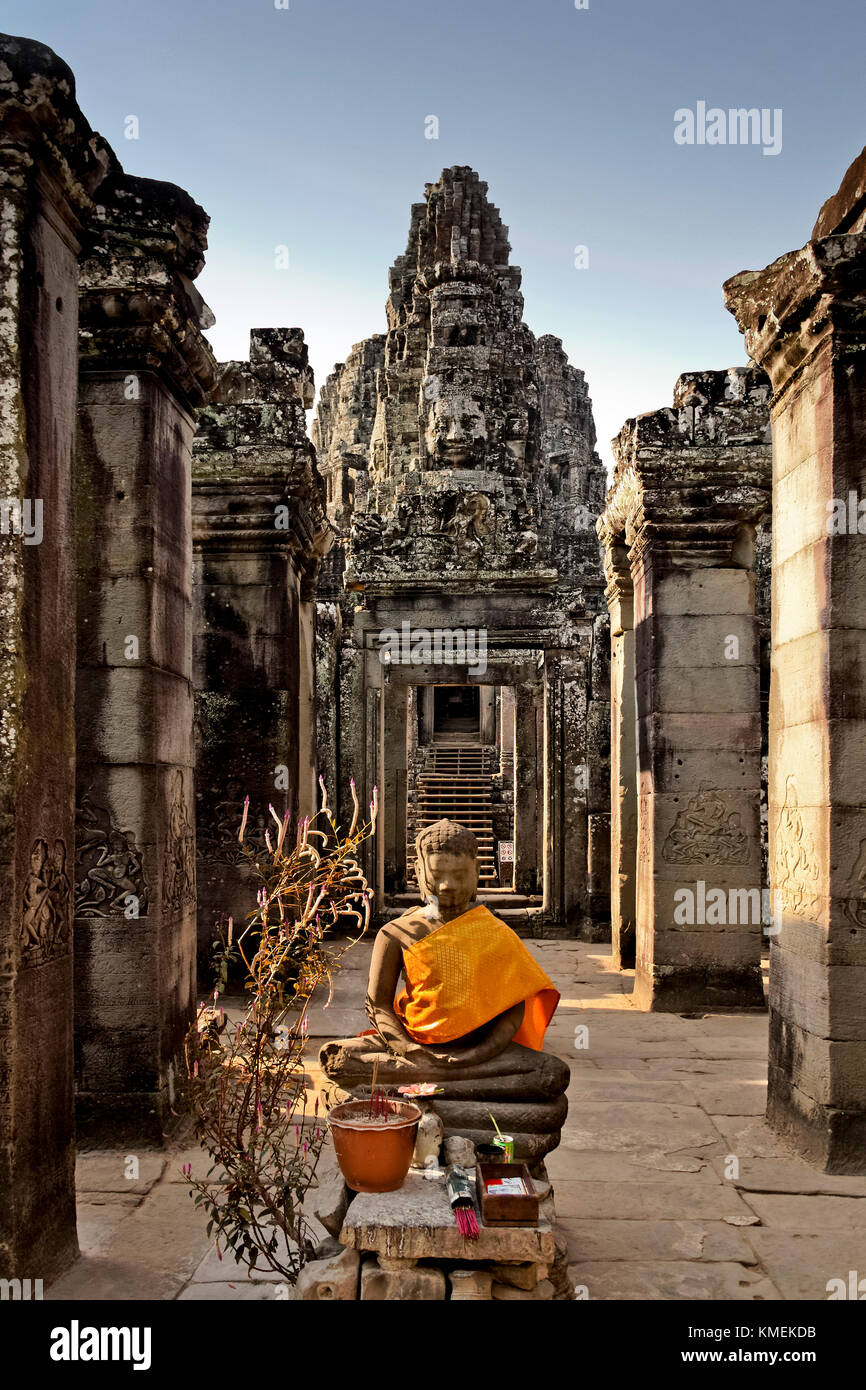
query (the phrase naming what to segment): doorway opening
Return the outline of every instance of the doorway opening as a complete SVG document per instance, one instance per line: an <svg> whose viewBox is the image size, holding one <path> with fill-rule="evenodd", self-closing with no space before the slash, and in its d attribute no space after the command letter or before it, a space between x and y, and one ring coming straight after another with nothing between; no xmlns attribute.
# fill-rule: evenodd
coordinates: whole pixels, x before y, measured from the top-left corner
<svg viewBox="0 0 866 1390"><path fill-rule="evenodd" d="M476 743L480 738L480 690L478 686L434 686L433 743Z"/></svg>

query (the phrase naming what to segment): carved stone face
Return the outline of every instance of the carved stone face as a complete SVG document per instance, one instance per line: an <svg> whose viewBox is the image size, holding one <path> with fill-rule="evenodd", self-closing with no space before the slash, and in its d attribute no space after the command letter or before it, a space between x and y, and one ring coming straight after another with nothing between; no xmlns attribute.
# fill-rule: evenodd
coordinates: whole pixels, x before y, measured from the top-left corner
<svg viewBox="0 0 866 1390"><path fill-rule="evenodd" d="M478 879L478 867L476 858L472 855L436 850L419 855L416 868L420 888L425 898L432 896L437 900L441 915L456 915L467 908L476 896Z"/></svg>
<svg viewBox="0 0 866 1390"><path fill-rule="evenodd" d="M432 402L428 412L425 442L429 457L454 467L475 466L483 461L487 438L487 429L483 410L479 402L466 395L441 396Z"/></svg>

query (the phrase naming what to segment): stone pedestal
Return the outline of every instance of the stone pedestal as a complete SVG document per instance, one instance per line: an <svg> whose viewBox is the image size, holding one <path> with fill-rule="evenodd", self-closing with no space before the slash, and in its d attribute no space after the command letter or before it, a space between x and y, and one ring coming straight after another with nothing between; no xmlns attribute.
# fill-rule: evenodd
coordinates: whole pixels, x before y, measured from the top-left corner
<svg viewBox="0 0 866 1390"><path fill-rule="evenodd" d="M461 1235L449 1203L444 1180L432 1181L410 1173L398 1191L379 1194L358 1194L349 1207L340 1236L341 1242L348 1247L377 1253L380 1265L389 1264L392 1272L398 1272L393 1262L399 1260L409 1267L419 1260L454 1260L464 1264L511 1262L547 1265L553 1262L555 1251L554 1232L547 1222L540 1220L537 1226L504 1227L480 1225L478 1240L469 1240Z"/></svg>
<svg viewBox="0 0 866 1390"><path fill-rule="evenodd" d="M633 583L637 758L636 1002L639 1007L672 1011L764 1005L761 977L760 696L758 635L754 609L754 529L769 505L769 448L766 442L768 382L754 369L689 374L677 383L673 409L629 420L614 443L618 469L602 525L610 553L622 538L627 546ZM622 555L610 554L607 572L614 573Z"/></svg>
<svg viewBox="0 0 866 1390"><path fill-rule="evenodd" d="M772 940L770 975L771 1012L768 1120L811 1160L832 1173L866 1172L866 800L863 788L866 769L866 588L866 505L866 217L863 194L866 151L818 218L811 242L758 273L745 272L726 283L727 303L745 334L748 351L769 373L773 386L773 562L769 817L771 886L781 905L781 931Z"/></svg>
<svg viewBox="0 0 866 1390"><path fill-rule="evenodd" d="M0 210L4 235L0 252L0 352L4 387L0 404L0 605L3 611L0 662L0 1277L50 1280L75 1258L73 1070L72 1049L73 983L72 970L75 738L74 530L72 477L77 379L78 271L81 225L93 212L90 197L104 175L109 157L76 106L74 78L65 64L43 45L2 36L0 40L2 146L0 150Z"/></svg>
<svg viewBox="0 0 866 1390"><path fill-rule="evenodd" d="M115 170L100 191L96 239L82 265L81 294L79 432L75 481L79 540L77 728L78 742L75 884L76 1054L79 1135L92 1142L160 1142L171 1123L175 1076L182 1062L183 1037L194 1012L196 924L191 681L192 615L191 450L195 410L215 383L216 367L201 331L213 321L191 281L202 268L208 218L187 194L173 185L129 177Z"/></svg>

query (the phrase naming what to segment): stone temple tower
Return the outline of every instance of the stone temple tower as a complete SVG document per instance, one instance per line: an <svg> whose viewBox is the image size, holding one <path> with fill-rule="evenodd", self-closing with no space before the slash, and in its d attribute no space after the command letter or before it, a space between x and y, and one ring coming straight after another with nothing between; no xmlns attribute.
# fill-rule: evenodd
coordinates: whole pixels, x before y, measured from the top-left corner
<svg viewBox="0 0 866 1390"><path fill-rule="evenodd" d="M604 582L594 524L603 507L606 477L596 452L591 406L583 373L568 364L560 339L534 336L522 320L521 271L510 263L507 230L473 169L448 168L412 212L407 249L390 270L386 333L356 346L323 387L314 433L332 523L340 536L320 587L318 660L320 765L339 793L349 779L379 789L384 811L373 870L384 909L412 882L405 844L437 811L472 823L481 844L484 885L515 913L515 925L535 931L591 930L606 912L607 870L600 847L607 834L608 786L606 735L607 691Z"/></svg>

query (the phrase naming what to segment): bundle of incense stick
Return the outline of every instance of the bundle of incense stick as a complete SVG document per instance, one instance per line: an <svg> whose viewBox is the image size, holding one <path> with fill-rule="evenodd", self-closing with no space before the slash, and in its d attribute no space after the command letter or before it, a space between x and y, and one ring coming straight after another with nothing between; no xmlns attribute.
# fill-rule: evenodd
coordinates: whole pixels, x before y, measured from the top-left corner
<svg viewBox="0 0 866 1390"><path fill-rule="evenodd" d="M379 1118L388 1114L394 1113L394 1105L383 1089L377 1088L372 1094L369 1102L368 1115L369 1118Z"/></svg>
<svg viewBox="0 0 866 1390"><path fill-rule="evenodd" d="M384 1090L377 1087L378 1059L374 1063L370 1101L368 1107L368 1118L377 1119L394 1112L394 1106Z"/></svg>
<svg viewBox="0 0 866 1390"><path fill-rule="evenodd" d="M447 1170L446 1183L450 1204L455 1214L456 1223L461 1234L465 1239L474 1240L479 1239L479 1229L472 1192L465 1170L458 1165L453 1165Z"/></svg>

